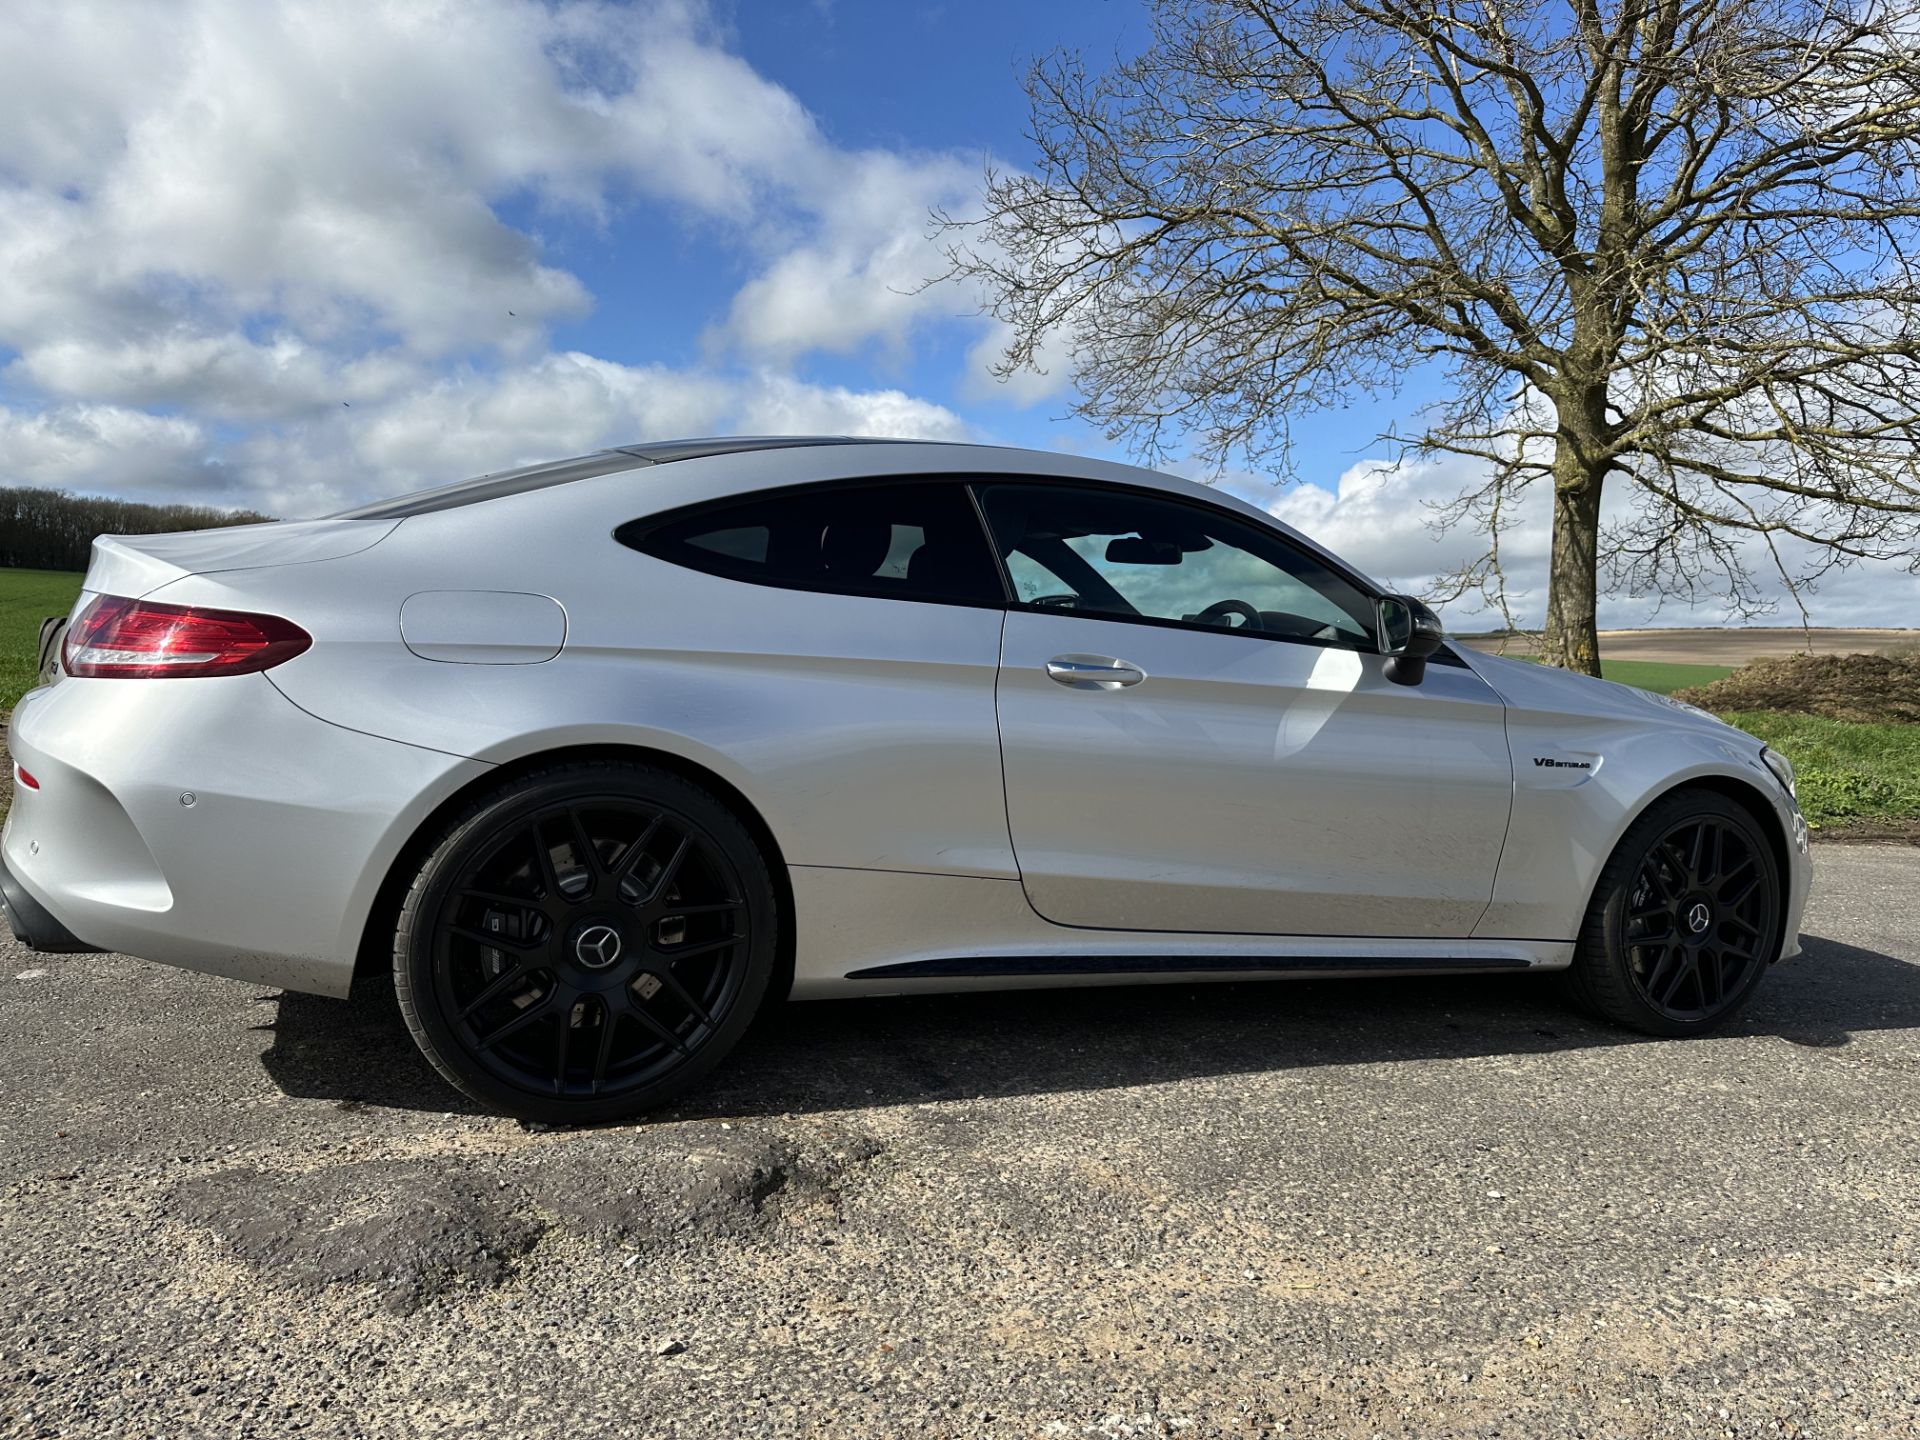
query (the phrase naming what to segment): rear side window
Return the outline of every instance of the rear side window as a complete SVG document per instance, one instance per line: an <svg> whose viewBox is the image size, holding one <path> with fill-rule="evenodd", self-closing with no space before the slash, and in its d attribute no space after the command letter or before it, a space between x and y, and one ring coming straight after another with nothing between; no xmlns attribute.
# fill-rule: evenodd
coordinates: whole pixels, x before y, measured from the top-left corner
<svg viewBox="0 0 1920 1440"><path fill-rule="evenodd" d="M615 533L620 542L671 563L736 580L779 587L928 602L1002 606L1004 598L997 567L970 499L960 483L897 483L837 485L716 501L671 515L632 522Z"/></svg>

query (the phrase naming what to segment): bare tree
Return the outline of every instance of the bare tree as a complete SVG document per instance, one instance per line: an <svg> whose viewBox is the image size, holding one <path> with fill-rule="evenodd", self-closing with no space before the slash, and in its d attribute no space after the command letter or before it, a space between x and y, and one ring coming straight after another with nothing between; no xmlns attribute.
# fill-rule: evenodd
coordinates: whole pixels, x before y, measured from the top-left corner
<svg viewBox="0 0 1920 1440"><path fill-rule="evenodd" d="M1152 457L1184 445L1211 459L1289 467L1289 416L1395 387L1423 364L1447 368L1450 399L1423 412L1401 453L1473 456L1488 478L1437 518L1484 527L1487 553L1453 578L1452 592L1505 596L1499 545L1529 485L1551 483L1553 530L1545 651L1555 663L1597 674L1595 616L1599 579L1665 595L1715 588L1747 614L1762 607L1747 557L1763 554L1793 589L1856 557L1911 556L1920 525L1920 10L1909 4L1750 0L1153 0L1153 39L1142 55L1097 74L1072 55L1041 62L1028 78L1038 159L1031 173L989 174L984 215L950 230L955 273L985 282L993 311L1012 327L1005 372L1031 364L1051 337L1070 339L1081 413Z"/></svg>

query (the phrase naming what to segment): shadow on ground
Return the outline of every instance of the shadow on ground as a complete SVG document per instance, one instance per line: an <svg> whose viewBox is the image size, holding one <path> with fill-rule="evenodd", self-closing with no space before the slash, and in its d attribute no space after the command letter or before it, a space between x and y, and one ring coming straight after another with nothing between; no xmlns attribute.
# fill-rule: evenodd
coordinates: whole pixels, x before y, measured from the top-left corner
<svg viewBox="0 0 1920 1440"><path fill-rule="evenodd" d="M675 1116L774 1114L1072 1091L1328 1065L1529 1054L1640 1042L1643 1038L1586 1021L1562 1005L1554 976L1475 976L1042 991L817 1002L784 1006L761 1024L707 1087L670 1112ZM478 1108L443 1082L414 1048L387 993L370 986L351 1003L292 993L281 994L263 1065L288 1095L386 1107L478 1114ZM1837 1048L1862 1031L1920 1028L1920 967L1874 951L1810 936L1803 956L1777 966L1745 1013L1713 1038L1768 1035L1796 1045Z"/></svg>

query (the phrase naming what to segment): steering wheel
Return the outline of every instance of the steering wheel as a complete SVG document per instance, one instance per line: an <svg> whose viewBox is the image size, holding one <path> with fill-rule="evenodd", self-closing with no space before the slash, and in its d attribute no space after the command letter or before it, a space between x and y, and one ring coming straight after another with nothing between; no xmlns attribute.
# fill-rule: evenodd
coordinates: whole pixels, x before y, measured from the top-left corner
<svg viewBox="0 0 1920 1440"><path fill-rule="evenodd" d="M1229 598L1213 602L1194 617L1196 621L1203 623L1213 623L1229 616L1239 616L1244 622L1240 629L1262 629L1259 613L1251 604L1241 600Z"/></svg>

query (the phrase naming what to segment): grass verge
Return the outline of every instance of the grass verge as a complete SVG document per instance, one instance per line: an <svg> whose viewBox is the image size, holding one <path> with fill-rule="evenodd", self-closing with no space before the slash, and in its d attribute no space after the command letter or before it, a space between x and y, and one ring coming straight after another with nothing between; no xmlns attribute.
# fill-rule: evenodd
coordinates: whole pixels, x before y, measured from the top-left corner
<svg viewBox="0 0 1920 1440"><path fill-rule="evenodd" d="M0 715L11 711L21 695L36 683L37 646L40 623L46 616L69 613L77 597L83 577L78 573L0 568Z"/></svg>
<svg viewBox="0 0 1920 1440"><path fill-rule="evenodd" d="M4 741L6 719L22 694L38 682L37 657L39 626L46 616L69 613L76 601L82 580L82 574L0 567L0 819L4 817L11 803L12 769Z"/></svg>
<svg viewBox="0 0 1920 1440"><path fill-rule="evenodd" d="M1733 673L1734 667L1707 664L1628 660L1612 661L1603 659L1601 668L1605 679L1662 694L1670 694L1680 689L1711 684Z"/></svg>
<svg viewBox="0 0 1920 1440"><path fill-rule="evenodd" d="M1797 772L1798 798L1809 823L1834 838L1849 834L1883 833L1920 836L1920 725L1852 722L1774 711L1728 712L1721 717L1763 740L1793 763Z"/></svg>

